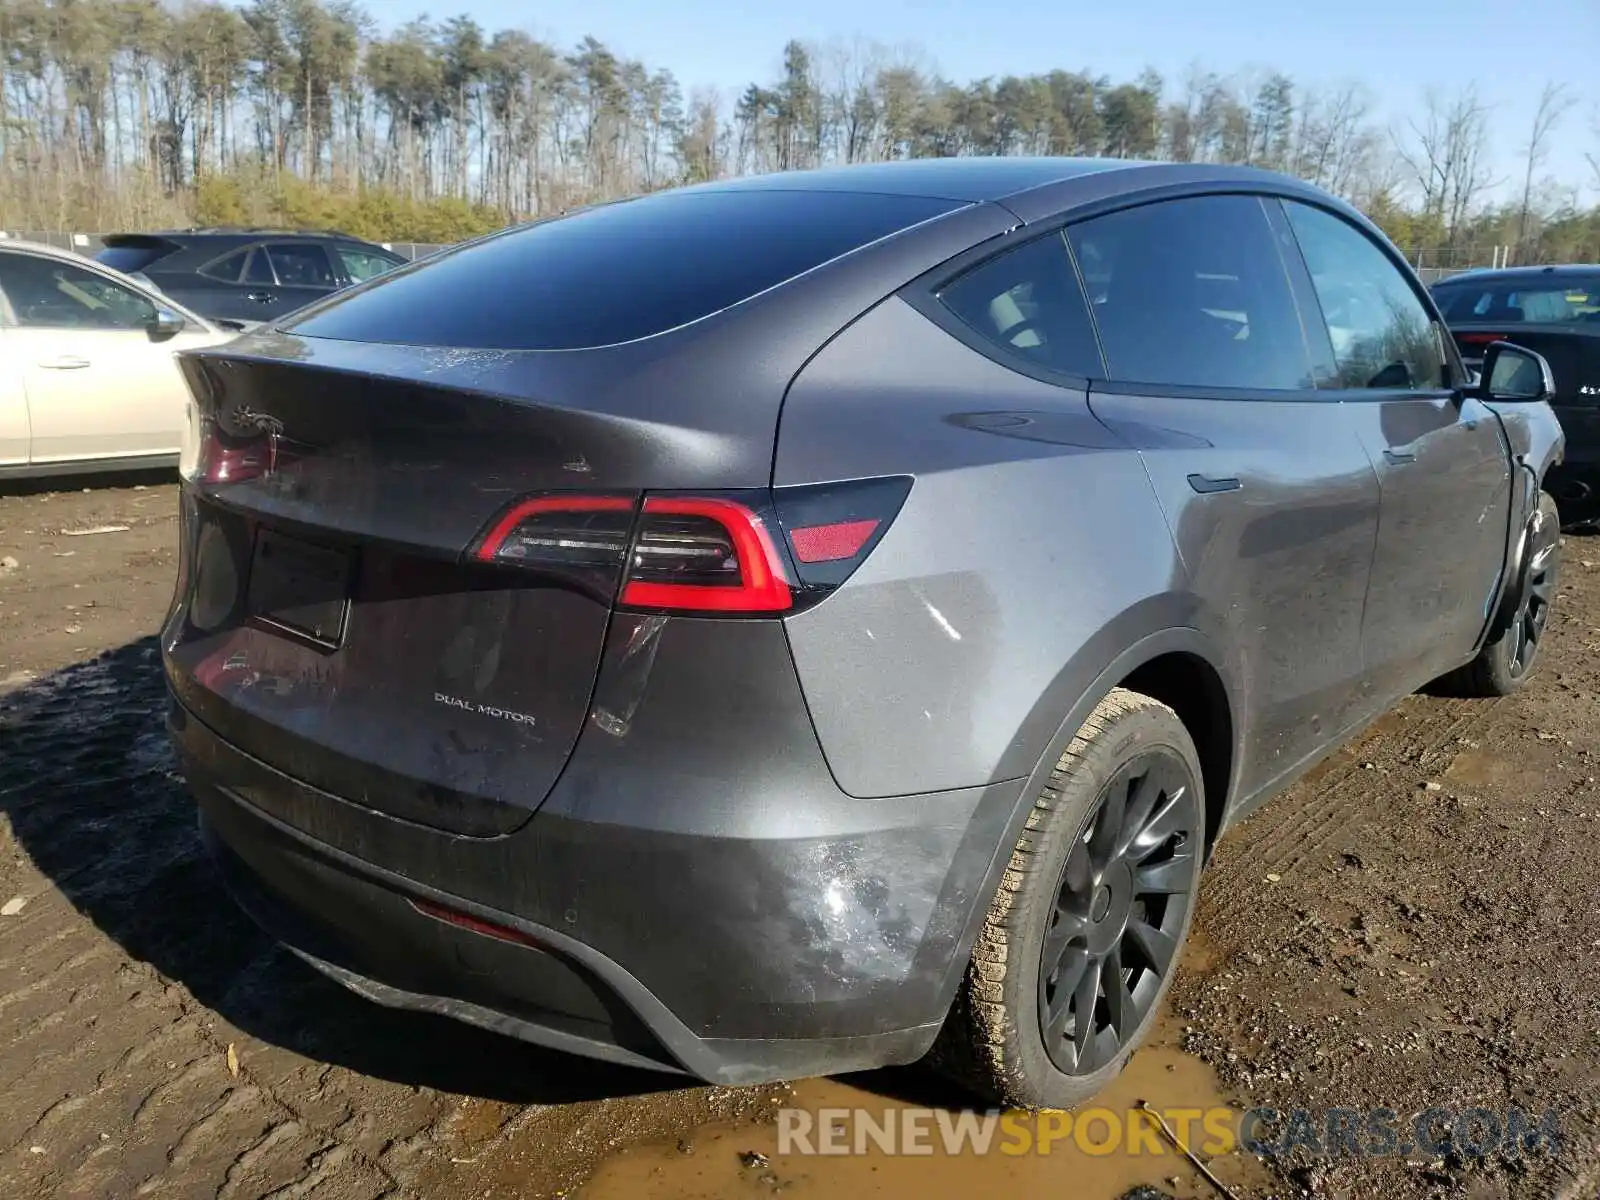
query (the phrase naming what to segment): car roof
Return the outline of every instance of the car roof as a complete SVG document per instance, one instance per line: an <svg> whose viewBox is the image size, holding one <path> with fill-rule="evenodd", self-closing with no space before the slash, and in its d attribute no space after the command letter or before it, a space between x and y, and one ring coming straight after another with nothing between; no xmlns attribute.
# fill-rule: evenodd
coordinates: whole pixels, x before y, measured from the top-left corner
<svg viewBox="0 0 1600 1200"><path fill-rule="evenodd" d="M1437 287L1459 283L1483 284L1524 282L1541 279L1559 280L1581 276L1590 277L1600 273L1600 264L1554 264L1543 266L1529 266L1506 268L1484 268L1469 270L1440 279L1432 286Z"/></svg>
<svg viewBox="0 0 1600 1200"><path fill-rule="evenodd" d="M1256 168L1106 158L1000 156L967 156L959 157L915 159L775 173L713 181L687 190L852 191L944 199L969 203L1000 202L1044 188L1094 176L1125 175L1129 191L1145 185L1150 175L1159 173L1164 182L1260 184L1267 181L1292 182L1289 177Z"/></svg>
<svg viewBox="0 0 1600 1200"><path fill-rule="evenodd" d="M14 250L75 263L93 260L77 251L49 244L7 237L0 240L0 251ZM97 263L96 266L105 269L102 265Z"/></svg>

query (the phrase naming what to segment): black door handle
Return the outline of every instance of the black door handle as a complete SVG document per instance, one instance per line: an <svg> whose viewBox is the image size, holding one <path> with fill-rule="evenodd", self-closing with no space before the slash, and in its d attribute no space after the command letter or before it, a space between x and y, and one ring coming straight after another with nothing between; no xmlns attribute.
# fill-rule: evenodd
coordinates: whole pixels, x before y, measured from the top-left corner
<svg viewBox="0 0 1600 1200"><path fill-rule="evenodd" d="M1403 465L1415 462L1417 457L1416 453L1412 451L1397 450L1390 448L1385 448L1384 453L1385 460L1392 465Z"/></svg>
<svg viewBox="0 0 1600 1200"><path fill-rule="evenodd" d="M1238 490L1243 486L1239 477L1216 477L1199 474L1189 474L1187 478L1192 489L1198 494L1210 494Z"/></svg>
<svg viewBox="0 0 1600 1200"><path fill-rule="evenodd" d="M270 303L274 298L273 294L268 291L256 290L245 293L245 298L250 301L261 303Z"/></svg>

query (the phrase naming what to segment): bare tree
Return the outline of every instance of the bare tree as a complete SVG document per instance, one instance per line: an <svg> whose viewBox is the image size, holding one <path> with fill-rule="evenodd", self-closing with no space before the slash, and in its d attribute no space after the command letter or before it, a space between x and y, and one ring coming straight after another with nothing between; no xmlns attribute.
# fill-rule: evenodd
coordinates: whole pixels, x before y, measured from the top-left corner
<svg viewBox="0 0 1600 1200"><path fill-rule="evenodd" d="M1480 99L1475 85L1469 85L1449 101L1432 91L1428 92L1424 122L1409 121L1410 138L1394 137L1395 151L1420 186L1423 213L1441 223L1451 243L1484 194L1501 183L1488 169L1489 109Z"/></svg>
<svg viewBox="0 0 1600 1200"><path fill-rule="evenodd" d="M1592 152L1585 154L1585 158L1590 168L1593 177L1591 185L1600 190L1600 156ZM1595 138L1600 142L1600 108L1597 108L1595 116L1591 123L1591 129Z"/></svg>
<svg viewBox="0 0 1600 1200"><path fill-rule="evenodd" d="M1332 91L1309 93L1301 104L1288 169L1315 184L1346 197L1352 197L1359 183L1367 175L1377 150L1369 122L1371 104L1368 92L1360 85L1351 83Z"/></svg>
<svg viewBox="0 0 1600 1200"><path fill-rule="evenodd" d="M1548 152L1548 138L1557 123L1574 104L1576 99L1563 83L1547 82L1542 91L1525 147L1525 169L1521 203L1519 211L1517 240L1520 257L1527 245L1535 172L1543 163Z"/></svg>
<svg viewBox="0 0 1600 1200"><path fill-rule="evenodd" d="M688 88L661 66L621 56L595 38L564 48L513 29L487 30L466 16L401 21L415 0L46 0L0 0L0 220L19 229L145 227L197 220L213 223L333 223L385 239L446 240L597 200L733 173L894 158L979 154L1108 154L1212 162L1254 162L1298 175L1350 199L1411 248L1431 250L1516 240L1527 260L1600 259L1600 210L1582 210L1577 178L1546 180L1545 158L1600 178L1600 111L1590 143L1560 123L1571 103L1567 88L1545 88L1533 125L1494 152L1523 154L1521 195L1492 195L1490 113L1473 90L1431 98L1399 132L1378 126L1359 83L1318 89L1267 67L1227 77L1198 66L1164 80L1150 73L1126 80L1068 67L963 80L946 76L917 44L787 43L760 77L726 93Z"/></svg>

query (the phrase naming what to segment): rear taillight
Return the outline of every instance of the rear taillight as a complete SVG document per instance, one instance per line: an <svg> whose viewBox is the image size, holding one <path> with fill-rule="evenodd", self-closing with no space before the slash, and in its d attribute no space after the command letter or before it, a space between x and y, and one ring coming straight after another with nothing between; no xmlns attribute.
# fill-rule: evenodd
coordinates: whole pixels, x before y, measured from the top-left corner
<svg viewBox="0 0 1600 1200"><path fill-rule="evenodd" d="M644 609L715 613L779 613L794 607L786 566L761 514L749 504L725 497L651 496L645 500L633 544L629 572L619 601L625 606Z"/></svg>
<svg viewBox="0 0 1600 1200"><path fill-rule="evenodd" d="M910 479L876 479L807 487L697 495L650 494L640 504L631 496L550 495L525 499L507 509L490 527L470 553L477 562L528 569L562 579L629 609L668 613L733 616L785 614L815 603L844 581L875 546L898 511L910 487Z"/></svg>
<svg viewBox="0 0 1600 1200"><path fill-rule="evenodd" d="M191 483L214 484L235 483L265 475L277 465L275 445L267 434L246 438L230 438L221 434L214 423L203 416L192 406L180 450L179 472L181 478Z"/></svg>
<svg viewBox="0 0 1600 1200"><path fill-rule="evenodd" d="M520 501L504 513L482 538L472 555L480 561L539 570L577 586L608 602L616 595L626 561L637 501L631 496L560 496L533 497Z"/></svg>
<svg viewBox="0 0 1600 1200"><path fill-rule="evenodd" d="M1457 334L1458 345L1481 345L1486 346L1495 342L1507 339L1509 335L1497 333L1486 333L1473 332Z"/></svg>

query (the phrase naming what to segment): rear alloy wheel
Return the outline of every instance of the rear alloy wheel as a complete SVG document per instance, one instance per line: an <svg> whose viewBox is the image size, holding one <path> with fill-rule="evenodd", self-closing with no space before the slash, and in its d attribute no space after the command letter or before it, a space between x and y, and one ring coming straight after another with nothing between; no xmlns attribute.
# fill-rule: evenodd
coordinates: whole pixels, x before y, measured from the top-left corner
<svg viewBox="0 0 1600 1200"><path fill-rule="evenodd" d="M1038 1017L1046 1050L1059 1069L1070 1075L1087 1075L1115 1059L1147 1017L1173 967L1178 943L1186 928L1194 897L1191 865L1201 826L1189 800L1194 795L1184 762L1170 751L1150 750L1129 761L1106 788L1084 834L1070 851L1040 957Z"/></svg>
<svg viewBox="0 0 1600 1200"><path fill-rule="evenodd" d="M1504 696L1519 689L1532 673L1546 633L1559 582L1561 555L1559 518L1553 498L1541 492L1537 511L1527 530L1526 565L1519 580L1516 606L1505 626L1490 639L1471 662L1441 679L1442 690L1462 695L1483 697Z"/></svg>
<svg viewBox="0 0 1600 1200"><path fill-rule="evenodd" d="M1069 1107L1090 1097L1114 1077L1145 1036L1173 976L1193 910L1203 858L1205 803L1198 760L1189 734L1170 708L1142 694L1118 690L1103 700L1063 754L1036 802L977 942L969 970L935 1053L936 1062L963 1082L1003 1104L1031 1108Z"/></svg>

